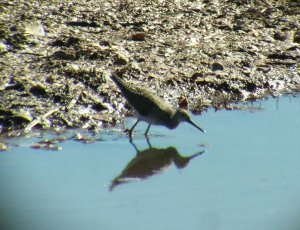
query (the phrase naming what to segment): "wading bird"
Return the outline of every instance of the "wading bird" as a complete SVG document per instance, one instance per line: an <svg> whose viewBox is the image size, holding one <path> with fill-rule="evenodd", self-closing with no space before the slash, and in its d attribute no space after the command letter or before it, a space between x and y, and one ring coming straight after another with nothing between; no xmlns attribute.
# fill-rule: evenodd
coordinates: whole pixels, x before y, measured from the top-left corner
<svg viewBox="0 0 300 230"><path fill-rule="evenodd" d="M191 119L187 111L180 109L174 109L166 102L151 92L141 87L123 80L123 79L114 73L111 78L116 84L129 104L135 112L137 119L136 123L132 127L129 131L129 136L132 137L132 133L137 124L141 121L149 123L145 133L146 137L152 124L164 126L170 129L174 129L178 126L180 122L186 122L190 124L199 130L205 133L205 131L194 123Z"/></svg>

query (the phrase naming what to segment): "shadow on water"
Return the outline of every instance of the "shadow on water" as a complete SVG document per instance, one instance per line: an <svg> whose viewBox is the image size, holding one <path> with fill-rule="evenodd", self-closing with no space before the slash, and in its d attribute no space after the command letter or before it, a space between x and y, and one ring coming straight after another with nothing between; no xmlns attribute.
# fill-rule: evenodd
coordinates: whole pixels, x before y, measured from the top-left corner
<svg viewBox="0 0 300 230"><path fill-rule="evenodd" d="M181 169L186 167L192 159L204 153L206 151L201 151L189 156L183 156L178 152L176 148L172 146L165 148L158 148L152 147L149 138L146 138L148 144L148 148L140 151L134 143L132 139L130 139L130 143L134 148L136 152L136 156L129 162L121 173L112 182L110 186L110 192L117 186L134 181L144 180L150 177L161 173L165 171L174 163L177 169Z"/></svg>

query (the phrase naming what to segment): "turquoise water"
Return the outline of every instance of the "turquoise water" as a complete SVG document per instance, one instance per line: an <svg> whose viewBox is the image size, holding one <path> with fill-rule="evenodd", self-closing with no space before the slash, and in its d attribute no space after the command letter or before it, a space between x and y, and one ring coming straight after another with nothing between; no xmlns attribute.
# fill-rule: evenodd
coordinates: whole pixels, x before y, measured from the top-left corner
<svg viewBox="0 0 300 230"><path fill-rule="evenodd" d="M175 130L170 130L160 127L152 127L150 131L149 144L142 134L146 130L146 125L139 125L132 145L126 136L114 131L97 134L95 143L85 144L73 140L57 143L63 150L55 151L29 148L43 137L10 140L10 151L0 152L0 229L24 230L97 229L161 229L244 230L262 229L266 230L293 229L300 229L300 143L299 139L300 121L300 98L291 96L278 99L270 99L250 104L253 109L238 111L215 111L211 109L201 116L193 116L193 120L208 132L204 134L187 124L182 124ZM128 119L127 126L133 124L134 120Z"/></svg>

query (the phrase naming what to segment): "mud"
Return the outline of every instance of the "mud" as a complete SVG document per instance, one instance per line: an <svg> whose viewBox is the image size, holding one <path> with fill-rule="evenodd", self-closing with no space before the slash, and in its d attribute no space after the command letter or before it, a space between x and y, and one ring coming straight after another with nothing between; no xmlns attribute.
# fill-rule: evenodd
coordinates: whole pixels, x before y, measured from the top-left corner
<svg viewBox="0 0 300 230"><path fill-rule="evenodd" d="M13 1L1 0L0 6L0 133L19 135L30 132L35 128L58 130L69 128L82 128L96 131L110 125L114 125L132 112L109 77L115 70L123 72L123 77L151 90L175 106L186 107L193 112L200 113L210 107L218 109L236 109L235 102L254 100L270 95L275 96L300 90L300 4L299 0L289 1L254 1L244 0L234 1L208 0L190 1L184 0L160 1L133 0L111 1L82 1L78 0L68 1Z"/></svg>

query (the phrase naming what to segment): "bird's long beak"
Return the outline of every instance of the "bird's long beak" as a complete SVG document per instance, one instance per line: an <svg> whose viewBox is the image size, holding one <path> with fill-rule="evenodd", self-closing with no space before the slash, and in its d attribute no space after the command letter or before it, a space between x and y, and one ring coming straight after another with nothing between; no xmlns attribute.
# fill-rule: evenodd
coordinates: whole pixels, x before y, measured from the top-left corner
<svg viewBox="0 0 300 230"><path fill-rule="evenodd" d="M195 124L192 120L188 120L187 122L196 128L204 133L205 133L207 132Z"/></svg>

